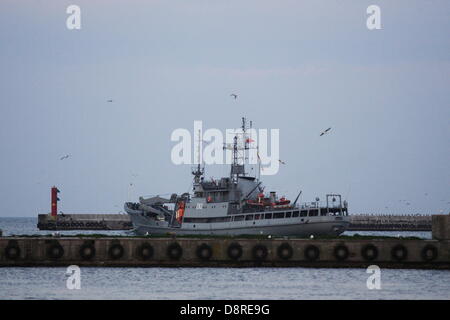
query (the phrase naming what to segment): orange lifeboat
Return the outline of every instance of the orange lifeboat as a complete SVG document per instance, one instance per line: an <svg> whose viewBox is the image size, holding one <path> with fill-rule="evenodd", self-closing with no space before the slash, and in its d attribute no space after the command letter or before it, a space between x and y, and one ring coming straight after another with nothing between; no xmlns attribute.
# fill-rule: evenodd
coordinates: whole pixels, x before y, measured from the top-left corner
<svg viewBox="0 0 450 320"><path fill-rule="evenodd" d="M182 221L185 209L185 202L180 202L176 205L178 205L178 209L176 211L176 219L180 224Z"/></svg>

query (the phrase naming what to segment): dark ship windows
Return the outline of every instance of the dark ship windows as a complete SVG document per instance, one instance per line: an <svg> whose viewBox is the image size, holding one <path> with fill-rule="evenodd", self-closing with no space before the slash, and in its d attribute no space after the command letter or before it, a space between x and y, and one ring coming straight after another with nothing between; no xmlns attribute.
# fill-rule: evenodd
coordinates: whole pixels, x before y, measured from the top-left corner
<svg viewBox="0 0 450 320"><path fill-rule="evenodd" d="M266 213L265 215L265 219L272 219L272 213Z"/></svg>
<svg viewBox="0 0 450 320"><path fill-rule="evenodd" d="M184 221L186 223L211 223L226 222L230 222L232 217L217 217L215 218L184 218L183 222Z"/></svg>
<svg viewBox="0 0 450 320"><path fill-rule="evenodd" d="M234 219L234 221L243 221L245 216L241 215L237 216L235 216Z"/></svg>
<svg viewBox="0 0 450 320"><path fill-rule="evenodd" d="M275 212L273 218L276 219L284 218L284 212L277 212L276 214Z"/></svg>
<svg viewBox="0 0 450 320"><path fill-rule="evenodd" d="M322 208L320 209L321 213L321 216L327 216L328 212L327 208Z"/></svg>
<svg viewBox="0 0 450 320"><path fill-rule="evenodd" d="M293 217L296 218L294 217L299 217L299 211L294 211L292 215L292 217Z"/></svg>
<svg viewBox="0 0 450 320"><path fill-rule="evenodd" d="M318 216L319 210L317 209L313 209L309 211L309 216Z"/></svg>
<svg viewBox="0 0 450 320"><path fill-rule="evenodd" d="M300 212L300 216L302 217L306 217L307 215L307 210L303 210Z"/></svg>
<svg viewBox="0 0 450 320"><path fill-rule="evenodd" d="M207 222L213 222L217 223L218 222L230 222L232 217L219 217L215 218L211 218L207 220L210 220Z"/></svg>
<svg viewBox="0 0 450 320"><path fill-rule="evenodd" d="M293 213L289 212L286 212L286 216L285 217L287 218L291 218L291 214Z"/></svg>
<svg viewBox="0 0 450 320"><path fill-rule="evenodd" d="M252 215L247 215L245 218L245 220L253 220L254 218L254 216Z"/></svg>
<svg viewBox="0 0 450 320"><path fill-rule="evenodd" d="M255 214L254 219L257 220L264 218L263 217L262 218L260 214Z"/></svg>
<svg viewBox="0 0 450 320"><path fill-rule="evenodd" d="M184 218L183 222L188 223L207 223L208 221L208 219L206 218Z"/></svg>
<svg viewBox="0 0 450 320"><path fill-rule="evenodd" d="M343 215L343 210L342 212L340 208L330 208L329 211L330 211L330 215L334 216L338 216Z"/></svg>

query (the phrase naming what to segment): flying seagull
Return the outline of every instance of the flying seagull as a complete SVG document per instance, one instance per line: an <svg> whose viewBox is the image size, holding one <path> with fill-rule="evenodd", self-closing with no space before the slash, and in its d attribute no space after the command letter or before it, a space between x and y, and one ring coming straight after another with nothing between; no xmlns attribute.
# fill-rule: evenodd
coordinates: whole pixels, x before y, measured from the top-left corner
<svg viewBox="0 0 450 320"><path fill-rule="evenodd" d="M111 99L110 99L106 101L110 103L114 101Z"/></svg>
<svg viewBox="0 0 450 320"><path fill-rule="evenodd" d="M279 162L284 165L287 164L285 162L280 159L279 158Z"/></svg>
<svg viewBox="0 0 450 320"><path fill-rule="evenodd" d="M62 160L69 158L69 155L66 155L62 157L59 159Z"/></svg>
<svg viewBox="0 0 450 320"><path fill-rule="evenodd" d="M238 96L239 95L232 93L234 94L230 94L230 96L231 96L236 100Z"/></svg>
<svg viewBox="0 0 450 320"><path fill-rule="evenodd" d="M320 134L320 136L322 136L327 133L331 130L331 127L327 129Z"/></svg>

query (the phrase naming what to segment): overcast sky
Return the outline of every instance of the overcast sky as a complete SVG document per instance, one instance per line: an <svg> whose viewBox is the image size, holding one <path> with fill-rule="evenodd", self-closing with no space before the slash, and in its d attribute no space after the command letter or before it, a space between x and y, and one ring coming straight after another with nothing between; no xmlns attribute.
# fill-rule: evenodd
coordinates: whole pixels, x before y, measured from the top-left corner
<svg viewBox="0 0 450 320"><path fill-rule="evenodd" d="M450 209L450 1L379 1L328 1L208 0L150 1L110 0L34 1L1 0L0 5L0 195L0 216L33 216L50 211L50 187L56 184L61 191L60 210L69 213L113 213L123 210L123 203L139 196L189 191L192 180L189 165L176 166L170 161L172 131L178 128L193 130L193 120L202 120L205 128L225 129L239 126L242 115L252 119L255 127L280 129L280 157L285 163L277 175L263 178L267 191L276 190L292 198L303 189L302 201L310 201L331 192L340 193L349 201L350 213L439 213ZM366 26L367 7L372 4L380 5L382 30L369 31ZM66 9L71 3L81 7L81 30L67 30ZM207 167L207 174L217 177L228 173L228 168ZM331 133L319 138L320 131L332 126ZM236 101L230 96L231 92L240 95Z"/></svg>

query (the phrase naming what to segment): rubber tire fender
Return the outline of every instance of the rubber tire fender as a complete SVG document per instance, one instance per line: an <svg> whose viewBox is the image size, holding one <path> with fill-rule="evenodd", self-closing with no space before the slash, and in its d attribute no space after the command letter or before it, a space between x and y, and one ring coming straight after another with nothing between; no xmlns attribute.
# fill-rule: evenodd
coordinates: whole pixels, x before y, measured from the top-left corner
<svg viewBox="0 0 450 320"><path fill-rule="evenodd" d="M144 243L138 247L137 252L138 256L143 260L148 260L152 258L154 253L154 249L153 248L150 244L146 243Z"/></svg>
<svg viewBox="0 0 450 320"><path fill-rule="evenodd" d="M423 247L421 251L421 258L425 261L429 262L435 260L438 256L438 250L434 245L428 244ZM429 253L431 250L431 256L428 255L428 251Z"/></svg>
<svg viewBox="0 0 450 320"><path fill-rule="evenodd" d="M318 247L314 245L309 245L305 248L304 255L305 259L309 261L315 261L319 259L320 255L320 251Z"/></svg>
<svg viewBox="0 0 450 320"><path fill-rule="evenodd" d="M334 248L333 253L334 256L337 261L344 261L348 259L349 255L349 251L346 245L341 244L339 245L338 245Z"/></svg>
<svg viewBox="0 0 450 320"><path fill-rule="evenodd" d="M371 244L366 244L368 245L363 246L361 250L361 256L367 261L371 261L375 260L378 256L378 249L375 245ZM372 254L369 254L369 252L372 252Z"/></svg>
<svg viewBox="0 0 450 320"><path fill-rule="evenodd" d="M406 247L400 244L396 245L391 249L391 258L396 261L402 261L406 259L408 255L408 252ZM401 255L398 255L398 252L401 252Z"/></svg>
<svg viewBox="0 0 450 320"><path fill-rule="evenodd" d="M268 254L268 250L266 246L261 244L256 244L252 249L252 258L258 261L262 261L266 259Z"/></svg>
<svg viewBox="0 0 450 320"><path fill-rule="evenodd" d="M242 246L238 243L231 243L228 248L227 251L228 257L233 260L237 260L242 256L243 252Z"/></svg>
<svg viewBox="0 0 450 320"><path fill-rule="evenodd" d="M111 259L116 260L117 260L123 257L124 253L124 249L122 245L118 243L114 244L108 249L108 254Z"/></svg>
<svg viewBox="0 0 450 320"><path fill-rule="evenodd" d="M211 246L205 243L203 243L197 247L196 252L197 257L201 260L206 261L210 259L213 253L212 250Z"/></svg>
<svg viewBox="0 0 450 320"><path fill-rule="evenodd" d="M95 258L96 251L94 245L90 244L84 244L80 247L79 252L79 254L82 259L85 260L91 260L94 256Z"/></svg>
<svg viewBox="0 0 450 320"><path fill-rule="evenodd" d="M288 243L282 243L277 249L277 254L280 259L284 260L288 260L292 258L293 254L293 250L290 244Z"/></svg>
<svg viewBox="0 0 450 320"><path fill-rule="evenodd" d="M47 249L47 256L52 259L60 259L64 254L64 248L58 243L57 243L50 245Z"/></svg>
<svg viewBox="0 0 450 320"><path fill-rule="evenodd" d="M183 251L182 247L178 243L174 242L175 243L171 243L167 248L167 253L168 257L172 260L178 260L182 257Z"/></svg>
<svg viewBox="0 0 450 320"><path fill-rule="evenodd" d="M17 260L19 257L20 259L21 250L19 246L17 245L7 245L9 246L5 247L4 252L5 257L10 260Z"/></svg>

